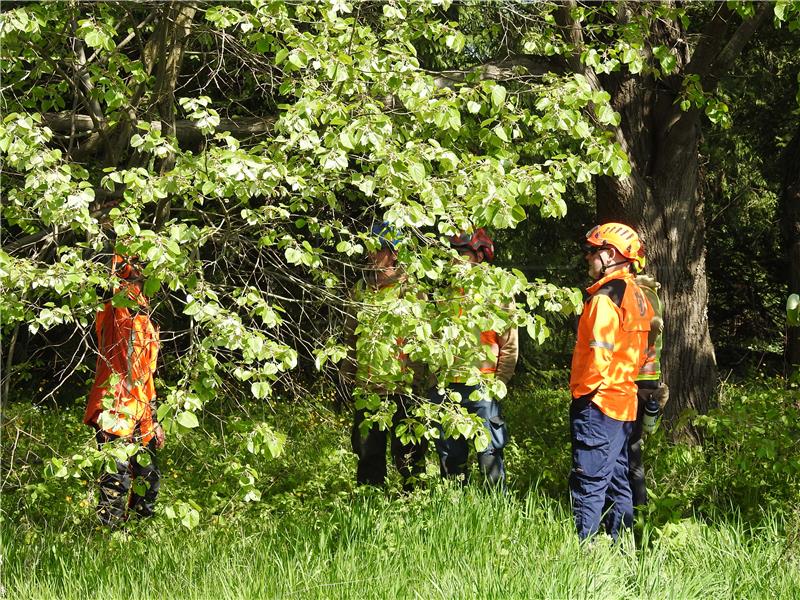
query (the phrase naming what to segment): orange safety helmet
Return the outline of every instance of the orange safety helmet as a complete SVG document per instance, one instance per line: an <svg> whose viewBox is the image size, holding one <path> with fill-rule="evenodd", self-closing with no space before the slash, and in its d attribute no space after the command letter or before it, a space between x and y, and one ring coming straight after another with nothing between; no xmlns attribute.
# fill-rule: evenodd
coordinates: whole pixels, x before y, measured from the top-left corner
<svg viewBox="0 0 800 600"><path fill-rule="evenodd" d="M494 256L494 246L492 240L483 228L478 228L471 234L466 232L450 237L450 245L455 248L467 248L477 255L479 251L483 251L484 259L492 263Z"/></svg>
<svg viewBox="0 0 800 600"><path fill-rule="evenodd" d="M644 269L646 263L645 248L636 231L624 224L612 222L595 226L586 235L586 245L598 248L612 246L624 257L632 261L634 269L638 272Z"/></svg>

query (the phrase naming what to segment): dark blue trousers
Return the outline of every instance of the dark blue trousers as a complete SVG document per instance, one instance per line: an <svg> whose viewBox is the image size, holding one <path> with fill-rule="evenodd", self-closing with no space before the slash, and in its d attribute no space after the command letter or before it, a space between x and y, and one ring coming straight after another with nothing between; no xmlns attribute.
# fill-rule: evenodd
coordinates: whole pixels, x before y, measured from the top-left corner
<svg viewBox="0 0 800 600"><path fill-rule="evenodd" d="M628 442L634 422L621 421L608 417L591 401L590 395L572 400L570 412L573 464L569 482L576 526L579 538L583 540L597 533L602 525L607 533L616 541L621 528L631 526L633 522L633 508L631 490L628 475Z"/></svg>
<svg viewBox="0 0 800 600"><path fill-rule="evenodd" d="M499 402L492 400L484 400L474 401L469 399L471 393L481 388L477 386L468 386L464 384L454 383L448 385L447 389L458 392L461 396L460 404L469 411L482 419L490 441L489 446L477 454L479 467L488 483L504 485L505 473L503 451L508 439L507 429L501 411ZM464 475L466 480L469 448L468 440L460 436L456 438L445 438L440 428L440 435L435 443L440 462L440 470L442 477ZM434 387L430 393L430 401L440 405L445 399Z"/></svg>
<svg viewBox="0 0 800 600"><path fill-rule="evenodd" d="M373 425L364 436L361 432L361 425L366 417L366 411L362 409L356 410L351 433L352 448L358 459L356 478L358 484L366 484L378 486L384 485L387 475L387 466L386 447L388 438L390 445L390 453L401 476L404 491L411 491L424 471L428 443L425 438L416 443L403 444L395 433L398 425L405 419L409 418L412 402L410 398L398 395L387 397L395 402L396 410L393 416L391 430L380 430L378 425Z"/></svg>
<svg viewBox="0 0 800 600"><path fill-rule="evenodd" d="M104 525L116 525L127 519L127 511L132 511L142 517L153 517L155 503L159 492L161 475L156 462L155 440L151 440L148 445L143 447L127 461L116 460L117 471L111 474L104 470L99 479L99 500L97 508L98 517ZM99 431L95 435L99 448L117 438L115 435ZM140 489L136 482L138 478L144 486L143 495L139 493ZM138 457L149 454L149 460L139 463Z"/></svg>

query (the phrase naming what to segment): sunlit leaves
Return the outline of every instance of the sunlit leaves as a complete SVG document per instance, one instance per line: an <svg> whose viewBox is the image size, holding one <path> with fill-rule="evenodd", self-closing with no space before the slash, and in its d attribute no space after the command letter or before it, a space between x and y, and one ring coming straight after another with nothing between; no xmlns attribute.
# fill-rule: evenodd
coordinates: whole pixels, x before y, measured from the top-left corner
<svg viewBox="0 0 800 600"><path fill-rule="evenodd" d="M22 104L4 119L0 145L7 166L19 173L3 202L3 218L26 234L50 235L68 228L81 243L59 253L56 265L10 256L3 258L4 325L23 323L39 330L65 323L89 325L102 296L115 288L104 262L110 249L142 259L144 288L158 316L180 328L180 352L170 356L177 381L165 381L157 414L170 434L183 435L202 428L205 403L228 394L259 404L273 397L279 379L297 367L299 346L323 369L343 358L345 347L335 328L318 340L299 327L294 297L282 287L286 280L308 295L308 303L353 309L359 323L360 352L371 361L370 382L400 389L413 385L414 375L397 360L399 338L405 340L404 351L442 383L457 375L478 382L475 365L486 353L474 337L483 330L526 326L538 343L546 339L548 317L577 309L570 292L526 280L521 273L485 266L469 269L453 257L446 236L475 227L515 228L532 210L549 219L566 214L568 185L600 174L624 176L628 169L625 155L604 129L619 122L606 97L594 91L584 78L553 75L528 83L481 81L474 75L447 87L421 67L415 43L423 37L451 56L471 52L466 36L453 23L442 21L434 3L386 3L372 16L348 1L320 2L257 2L205 7L186 54L206 86L209 72L226 76L230 57L250 60L236 76L264 93L245 100L222 93L186 91L198 82L181 87L174 112L199 130L201 140L189 150L161 129L162 116L149 108L157 103L156 71L148 72L133 40L122 50L124 11L116 4L103 7L119 18L81 17L76 33L95 56L86 72L112 135L131 127L116 164L106 163L106 147L82 165L65 157L36 113ZM398 255L408 278L406 294L386 297L364 293L356 305L347 299L364 256L377 245L364 230L374 219L388 220L403 233ZM27 102L72 105L72 79L48 72L38 92L27 94L27 63L17 61L14 91ZM3 13L2 31L12 30L19 55L27 38L48 23L34 8ZM223 116L234 120L243 108L271 118L272 129L240 140L219 131ZM586 62L610 72L622 62L634 69L643 52L631 43L608 55L587 54ZM283 443L279 434L265 428L251 433L244 444L249 454L277 456ZM230 472L239 479L244 500L258 499L257 472L245 463ZM444 429L485 443L480 425L456 413ZM71 40L50 30L54 60L72 56ZM210 52L207 40L235 42L242 57ZM170 510L189 527L197 520L195 509L182 505ZM555 39L540 46L551 55L564 50ZM487 381L489 393L502 398L505 386ZM302 344L287 344L289 328ZM374 417L384 426L389 413Z"/></svg>
<svg viewBox="0 0 800 600"><path fill-rule="evenodd" d="M791 294L788 298L786 304L787 323L791 326L796 327L800 326L800 296L797 294Z"/></svg>

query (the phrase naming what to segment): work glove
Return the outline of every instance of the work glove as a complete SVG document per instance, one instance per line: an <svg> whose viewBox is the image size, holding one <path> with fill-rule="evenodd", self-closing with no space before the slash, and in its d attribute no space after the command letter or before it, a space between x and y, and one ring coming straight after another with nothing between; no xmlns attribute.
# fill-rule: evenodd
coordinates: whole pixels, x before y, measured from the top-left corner
<svg viewBox="0 0 800 600"><path fill-rule="evenodd" d="M653 392L652 396L659 404L660 409L663 411L665 406L669 399L669 387L663 383Z"/></svg>
<svg viewBox="0 0 800 600"><path fill-rule="evenodd" d="M165 433L160 423L156 422L155 421L153 431L154 431L155 447L159 450L163 448L165 443Z"/></svg>
<svg viewBox="0 0 800 600"><path fill-rule="evenodd" d="M655 278L649 275L644 274L636 276L635 281L638 286L642 287L646 287L652 290L658 290L661 286L661 284L655 280Z"/></svg>

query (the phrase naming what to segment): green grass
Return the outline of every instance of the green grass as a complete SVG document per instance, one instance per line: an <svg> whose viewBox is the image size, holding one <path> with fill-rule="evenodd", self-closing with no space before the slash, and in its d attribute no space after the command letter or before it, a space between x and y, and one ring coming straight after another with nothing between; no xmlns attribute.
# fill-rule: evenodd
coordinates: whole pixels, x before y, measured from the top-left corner
<svg viewBox="0 0 800 600"><path fill-rule="evenodd" d="M432 491L394 499L369 489L340 500L282 514L263 512L258 519L240 519L235 523L209 523L190 532L163 520L132 524L124 531L71 529L25 540L25 530L3 527L3 581L8 598L76 599L93 598L559 598L789 598L800 597L800 569L795 548L788 548L781 521L767 517L757 530L736 522L704 523L692 520L657 530L646 529L638 551L629 537L617 548L602 541L590 549L578 546L569 513L556 501L533 492L523 499L441 486Z"/></svg>
<svg viewBox="0 0 800 600"><path fill-rule="evenodd" d="M20 402L6 407L1 472L7 487L0 490L0 597L18 599L215 598L507 598L800 599L800 539L796 473L785 468L792 455L783 455L783 463L758 455L760 432L733 424L742 435L723 435L693 449L670 443L656 436L646 450L654 499L635 545L631 535L615 548L602 539L590 549L578 546L566 493L569 453L566 395L521 380L504 404L513 439L507 450L511 489L507 496L483 493L476 485L464 489L440 483L432 454L424 489L402 497L395 472L386 490L354 488L355 459L348 449L348 415L335 414L323 401L277 405L273 413L242 415L219 407L216 414L239 414L238 419L207 416L200 431L187 436L173 436L159 458L164 480L156 518L111 531L98 527L93 511L91 473L59 480L44 476L47 455L71 456L92 438L80 422L80 399L71 407L34 410ZM290 436L285 454L277 459L246 454L240 441L252 421L268 421ZM749 396L748 421L775 420L765 410L790 404L770 388ZM244 502L238 476L224 470L234 461L247 461L254 470L262 502ZM166 517L163 508L187 502L200 508L200 526L190 531ZM747 506L733 499L753 498ZM10 435L22 429L31 435Z"/></svg>

